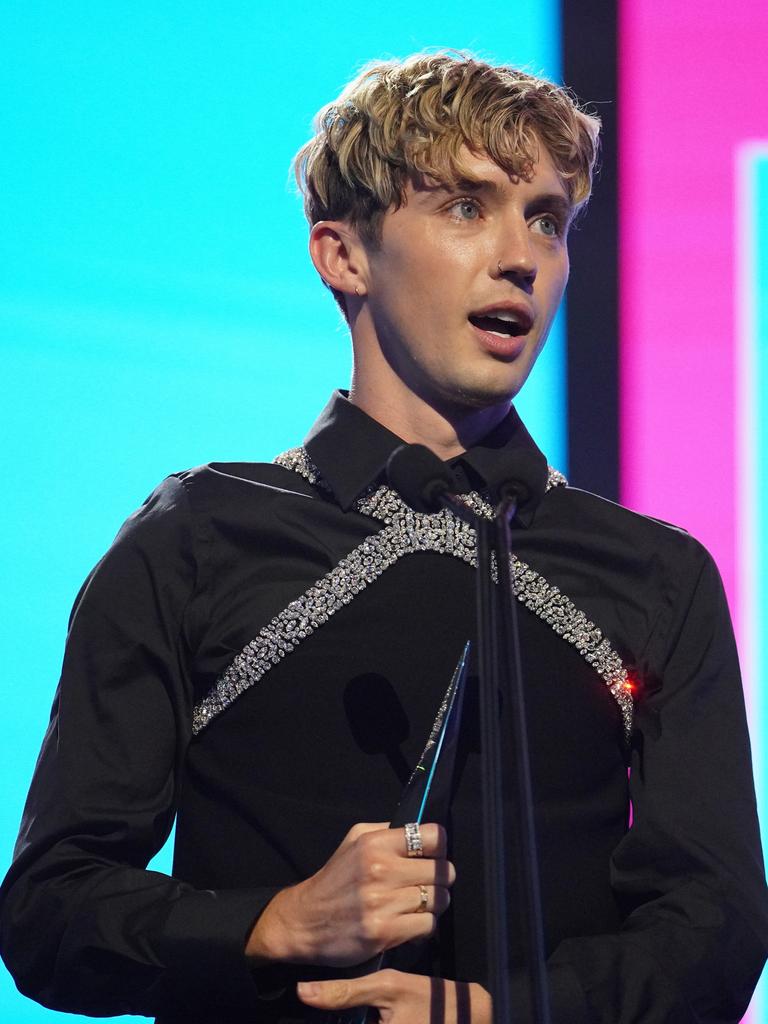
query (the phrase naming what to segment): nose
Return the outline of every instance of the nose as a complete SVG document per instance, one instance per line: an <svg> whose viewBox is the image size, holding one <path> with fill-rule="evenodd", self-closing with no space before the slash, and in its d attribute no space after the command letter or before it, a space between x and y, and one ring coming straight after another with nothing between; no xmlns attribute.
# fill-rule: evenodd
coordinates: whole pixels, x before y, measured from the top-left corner
<svg viewBox="0 0 768 1024"><path fill-rule="evenodd" d="M517 285L527 291L531 290L537 275L538 267L531 241L527 222L505 229L501 242L500 249L501 255L498 261L496 269L499 277L505 276L513 279Z"/></svg>

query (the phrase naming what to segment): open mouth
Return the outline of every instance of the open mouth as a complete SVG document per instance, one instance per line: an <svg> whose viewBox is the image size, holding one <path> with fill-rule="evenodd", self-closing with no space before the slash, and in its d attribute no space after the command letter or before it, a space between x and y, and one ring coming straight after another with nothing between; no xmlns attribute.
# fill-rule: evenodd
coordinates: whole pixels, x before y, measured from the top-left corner
<svg viewBox="0 0 768 1024"><path fill-rule="evenodd" d="M468 318L472 324L482 330L502 338L517 337L527 334L530 330L532 325L531 319L523 314L516 314L500 316L479 315L471 314Z"/></svg>

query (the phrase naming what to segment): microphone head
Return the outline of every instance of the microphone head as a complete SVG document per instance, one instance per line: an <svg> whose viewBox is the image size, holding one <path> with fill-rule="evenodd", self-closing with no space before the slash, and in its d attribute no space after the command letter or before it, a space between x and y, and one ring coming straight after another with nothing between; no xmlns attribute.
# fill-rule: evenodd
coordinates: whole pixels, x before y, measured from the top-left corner
<svg viewBox="0 0 768 1024"><path fill-rule="evenodd" d="M518 507L527 503L531 498L531 489L526 483L518 479L508 478L500 483L494 490L491 498L496 502L502 501L509 498L514 498L517 506Z"/></svg>
<svg viewBox="0 0 768 1024"><path fill-rule="evenodd" d="M417 512L432 513L439 511L442 506L441 497L452 492L455 486L451 472L444 462L427 447L419 444L402 445L392 453L388 461L386 471L388 480L393 489L398 492L406 503Z"/></svg>

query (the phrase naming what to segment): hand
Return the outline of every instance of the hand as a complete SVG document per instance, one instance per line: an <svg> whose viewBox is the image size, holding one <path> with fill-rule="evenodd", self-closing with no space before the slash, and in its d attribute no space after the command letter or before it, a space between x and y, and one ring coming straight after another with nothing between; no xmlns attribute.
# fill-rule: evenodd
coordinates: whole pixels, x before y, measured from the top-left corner
<svg viewBox="0 0 768 1024"><path fill-rule="evenodd" d="M338 1010L361 1006L370 1006L378 1009L381 1024L492 1024L492 1003L489 994L479 985L426 977L386 969L357 979L320 982L299 983L297 990L299 997L305 1004L321 1009Z"/></svg>
<svg viewBox="0 0 768 1024"><path fill-rule="evenodd" d="M446 834L438 824L421 825L424 857L408 857L404 829L388 829L385 823L355 825L325 865L312 877L275 895L259 917L246 945L246 955L261 962L285 961L342 967L361 963L384 951L410 940L427 937L435 931L437 917L450 905L449 889L455 878L455 868L446 858ZM426 893L426 905L420 913L422 886Z"/></svg>

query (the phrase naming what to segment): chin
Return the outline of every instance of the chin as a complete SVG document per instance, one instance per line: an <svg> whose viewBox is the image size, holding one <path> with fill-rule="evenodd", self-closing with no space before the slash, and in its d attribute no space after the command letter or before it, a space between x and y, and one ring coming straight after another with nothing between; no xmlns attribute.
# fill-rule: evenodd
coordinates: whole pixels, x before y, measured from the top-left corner
<svg viewBox="0 0 768 1024"><path fill-rule="evenodd" d="M429 404L449 415L464 411L479 411L510 403L519 391L527 374L520 380L521 373L506 374L483 372L474 367L463 373L456 373L457 366L453 373L423 373L418 381L410 381L409 388Z"/></svg>
<svg viewBox="0 0 768 1024"><path fill-rule="evenodd" d="M502 382L477 381L473 382L463 381L456 384L450 395L446 395L453 404L458 406L477 410L497 406L503 403L509 404L514 398L520 389L521 384L516 386L508 381Z"/></svg>

